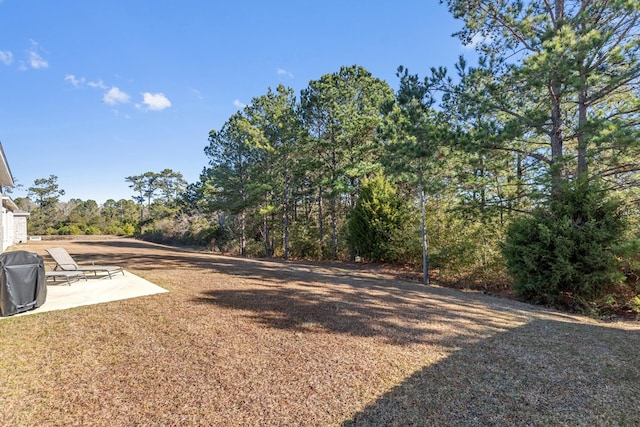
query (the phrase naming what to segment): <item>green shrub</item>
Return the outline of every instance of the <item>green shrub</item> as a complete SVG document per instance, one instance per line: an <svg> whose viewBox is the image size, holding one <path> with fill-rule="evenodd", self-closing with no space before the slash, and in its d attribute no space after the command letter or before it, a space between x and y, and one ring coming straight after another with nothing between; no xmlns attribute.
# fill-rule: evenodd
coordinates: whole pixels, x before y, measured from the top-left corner
<svg viewBox="0 0 640 427"><path fill-rule="evenodd" d="M540 303L567 304L567 299L574 303L583 304L603 296L607 285L621 282L624 277L619 271L616 257L613 249L624 237L625 223L617 202L606 198L600 186L592 183L580 181L565 188L550 204L549 208L535 210L531 216L518 218L509 225L502 250L508 271L514 280L513 288L516 294L527 300Z"/></svg>
<svg viewBox="0 0 640 427"><path fill-rule="evenodd" d="M355 255L359 255L368 260L395 262L398 256L391 243L396 233L407 220L407 209L396 190L383 176L379 175L371 179L365 179L361 185L357 202L354 208L348 216L347 231L347 243Z"/></svg>
<svg viewBox="0 0 640 427"><path fill-rule="evenodd" d="M322 258L322 252L320 243L318 239L318 232L316 224L312 221L305 222L297 222L293 224L290 234L290 249L292 258L317 259Z"/></svg>
<svg viewBox="0 0 640 427"><path fill-rule="evenodd" d="M121 233L122 234L126 236L130 236L134 235L135 231L135 226L129 223L127 223L122 226Z"/></svg>
<svg viewBox="0 0 640 427"><path fill-rule="evenodd" d="M194 233L192 237L194 243L201 246L213 247L216 246L215 243L219 233L219 229L217 225L213 226L208 226L201 229Z"/></svg>
<svg viewBox="0 0 640 427"><path fill-rule="evenodd" d="M70 224L72 225L67 225L59 227L57 234L62 235L82 235L83 233L79 226L75 224Z"/></svg>
<svg viewBox="0 0 640 427"><path fill-rule="evenodd" d="M111 235L118 235L122 234L121 229L122 228L116 225L110 225L105 228L104 229L104 234Z"/></svg>
<svg viewBox="0 0 640 427"><path fill-rule="evenodd" d="M252 257L263 258L267 256L265 246L263 241L253 239L249 239L246 243L246 256Z"/></svg>
<svg viewBox="0 0 640 427"><path fill-rule="evenodd" d="M84 229L84 233L87 235L99 235L102 233L99 227L95 226L91 225L93 226L88 226Z"/></svg>

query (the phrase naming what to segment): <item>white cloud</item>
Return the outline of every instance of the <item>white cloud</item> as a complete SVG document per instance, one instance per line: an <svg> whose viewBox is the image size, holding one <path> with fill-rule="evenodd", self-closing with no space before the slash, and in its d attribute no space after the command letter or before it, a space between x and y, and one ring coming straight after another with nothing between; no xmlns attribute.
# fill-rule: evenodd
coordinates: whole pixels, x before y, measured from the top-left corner
<svg viewBox="0 0 640 427"><path fill-rule="evenodd" d="M91 81L87 83L88 86L92 88L105 89L107 89L108 86L104 84L105 83L101 80L94 82ZM84 78L83 79L84 81Z"/></svg>
<svg viewBox="0 0 640 427"><path fill-rule="evenodd" d="M294 78L294 75L290 72L284 69L280 68L277 69L277 74L283 76L287 76L291 78Z"/></svg>
<svg viewBox="0 0 640 427"><path fill-rule="evenodd" d="M35 40L30 40L31 44L31 49L27 52L28 58L27 63L31 68L35 69L39 69L48 68L49 65L47 60L42 57L40 53L41 49L39 44Z"/></svg>
<svg viewBox="0 0 640 427"><path fill-rule="evenodd" d="M233 105L239 108L242 108L246 107L246 104L243 103L239 100L237 99L233 101Z"/></svg>
<svg viewBox="0 0 640 427"><path fill-rule="evenodd" d="M42 50L37 42L30 40L31 48L26 51L26 59L20 59L17 63L17 68L21 71L25 71L29 69L42 69L50 67L48 61L42 56L41 52ZM7 65L11 65L14 61L14 56L12 52L7 50L5 51L0 50L0 63Z"/></svg>
<svg viewBox="0 0 640 427"><path fill-rule="evenodd" d="M78 77L72 74L67 74L63 79L76 88L90 88L104 90L102 102L111 106L115 106L123 104L127 104L131 102L131 96L116 86L109 87L101 80L93 81L89 81L84 77ZM172 103L163 93L154 93L146 92L142 94L143 98L142 103L134 105L136 108L143 111L160 111L165 109L171 107ZM115 109L111 110L115 116L121 118L129 119L131 117Z"/></svg>
<svg viewBox="0 0 640 427"><path fill-rule="evenodd" d="M147 110L156 111L160 111L170 107L172 105L169 99L162 93L157 93L153 94L146 91L143 95L143 100L142 104L144 105L143 109ZM138 105L139 109L142 107Z"/></svg>
<svg viewBox="0 0 640 427"><path fill-rule="evenodd" d="M72 74L67 74L63 79L68 82L73 86L77 88L81 88L88 87L95 89L107 90L108 86L101 80L95 81L88 81L84 76L77 77ZM120 91L117 87L115 91ZM113 93L117 95L117 92ZM105 98L106 96L109 94L105 94Z"/></svg>
<svg viewBox="0 0 640 427"><path fill-rule="evenodd" d="M6 65L10 65L13 61L13 56L12 52L8 51L0 51L0 62L4 63Z"/></svg>
<svg viewBox="0 0 640 427"><path fill-rule="evenodd" d="M75 87L79 87L83 85L85 81L84 77L76 78L75 75L69 74L65 76L64 80L69 82L69 83Z"/></svg>
<svg viewBox="0 0 640 427"><path fill-rule="evenodd" d="M109 105L113 105L122 104L128 103L130 99L130 96L116 87L112 87L109 91L104 94L103 98L103 102Z"/></svg>
<svg viewBox="0 0 640 427"><path fill-rule="evenodd" d="M29 51L28 53L29 57L28 62L29 60L29 64L33 69L37 69L48 68L49 65L47 61L38 54L37 52L33 51Z"/></svg>

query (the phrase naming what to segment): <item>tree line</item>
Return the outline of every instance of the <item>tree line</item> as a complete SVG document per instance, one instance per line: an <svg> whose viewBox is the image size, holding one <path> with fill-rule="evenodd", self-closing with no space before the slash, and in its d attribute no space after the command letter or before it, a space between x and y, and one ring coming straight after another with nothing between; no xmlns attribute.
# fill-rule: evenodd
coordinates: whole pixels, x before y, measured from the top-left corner
<svg viewBox="0 0 640 427"><path fill-rule="evenodd" d="M59 198L65 194L65 190L59 187L56 174L34 180L33 185L27 189L27 197L16 198L15 201L19 208L30 213L27 232L31 235L96 235L105 234L130 236L143 235L154 221L171 218L179 211L179 201L187 184L181 173L168 169L157 172L149 172L124 178L134 193L132 200L122 199L118 200L110 199L100 206L95 200L71 199L67 202L61 202Z"/></svg>
<svg viewBox="0 0 640 427"><path fill-rule="evenodd" d="M479 62L472 66L461 57L453 73L436 66L421 76L399 66L396 89L358 65L346 66L312 81L298 94L283 84L257 97L210 133L205 151L208 161L196 183L186 184L181 175L170 170L125 178L135 193L136 220L129 222L136 232L149 238L187 242L247 256L324 259L348 259L409 265L421 270L424 283L431 277L478 282L486 287L507 282L523 299L591 308L609 294L620 304L631 304L640 292L632 279L638 252L640 76L638 25L640 6L637 2L572 0L502 2L445 0L450 12L465 23L458 35L464 42L475 43ZM48 201L33 193L42 210ZM124 212L125 201L113 202Z"/></svg>

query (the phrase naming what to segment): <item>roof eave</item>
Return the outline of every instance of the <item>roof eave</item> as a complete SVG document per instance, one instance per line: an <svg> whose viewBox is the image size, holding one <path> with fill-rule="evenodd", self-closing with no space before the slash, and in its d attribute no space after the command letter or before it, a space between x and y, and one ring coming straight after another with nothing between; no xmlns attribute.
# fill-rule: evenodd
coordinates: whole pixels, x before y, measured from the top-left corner
<svg viewBox="0 0 640 427"><path fill-rule="evenodd" d="M19 210L19 206L13 201L11 197L7 196L2 196L2 205L11 211L15 211Z"/></svg>
<svg viewBox="0 0 640 427"><path fill-rule="evenodd" d="M13 186L15 185L14 181L13 176L9 167L1 142L0 143L0 186Z"/></svg>

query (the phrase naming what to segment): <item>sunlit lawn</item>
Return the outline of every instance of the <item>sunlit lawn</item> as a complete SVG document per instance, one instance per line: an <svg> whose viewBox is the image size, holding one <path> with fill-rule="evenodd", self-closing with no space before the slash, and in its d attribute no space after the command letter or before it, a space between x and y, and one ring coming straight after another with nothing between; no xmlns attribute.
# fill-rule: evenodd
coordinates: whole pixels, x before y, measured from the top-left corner
<svg viewBox="0 0 640 427"><path fill-rule="evenodd" d="M32 242L20 248L44 254L45 247L62 245L78 259L119 265L171 291L165 294L0 320L0 425L40 426L45 425L276 425L572 425L640 425L640 414L637 410L640 382L640 328L637 323L607 323L545 310L505 299L403 281L388 274L344 264L249 260L176 250L126 239L99 241Z"/></svg>

